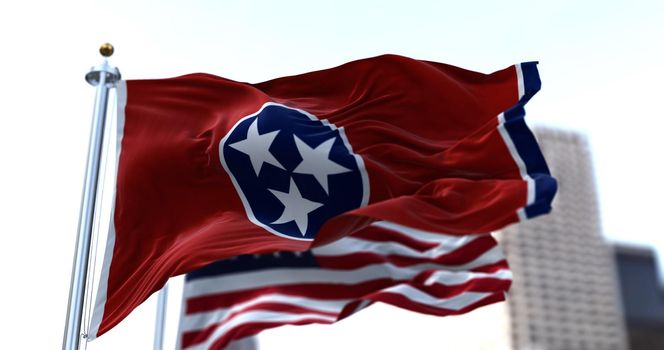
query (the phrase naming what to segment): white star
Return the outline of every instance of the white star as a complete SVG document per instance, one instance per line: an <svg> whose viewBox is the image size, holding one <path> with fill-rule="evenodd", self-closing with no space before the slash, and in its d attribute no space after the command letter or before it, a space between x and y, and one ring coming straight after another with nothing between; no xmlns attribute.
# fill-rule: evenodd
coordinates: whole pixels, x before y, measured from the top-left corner
<svg viewBox="0 0 664 350"><path fill-rule="evenodd" d="M295 221L296 224L300 232L303 236L305 235L308 227L308 214L323 205L322 203L314 202L307 199L303 198L292 178L291 177L288 193L278 191L269 189L272 194L276 196L279 201L284 205L284 210L279 218L271 224L280 224Z"/></svg>
<svg viewBox="0 0 664 350"><path fill-rule="evenodd" d="M246 139L229 145L231 147L248 155L257 177L258 176L262 167L263 163L268 163L285 170L285 169L277 159L270 153L269 149L274 139L280 131L278 130L259 135L257 123L258 118L256 118L250 126L248 130Z"/></svg>
<svg viewBox="0 0 664 350"><path fill-rule="evenodd" d="M334 142L336 138L333 137L325 141L314 148L312 148L298 137L294 135L295 143L303 159L301 163L293 170L294 173L307 174L313 175L327 193L329 193L328 184L328 176L342 173L352 171L329 159L329 155L331 151Z"/></svg>

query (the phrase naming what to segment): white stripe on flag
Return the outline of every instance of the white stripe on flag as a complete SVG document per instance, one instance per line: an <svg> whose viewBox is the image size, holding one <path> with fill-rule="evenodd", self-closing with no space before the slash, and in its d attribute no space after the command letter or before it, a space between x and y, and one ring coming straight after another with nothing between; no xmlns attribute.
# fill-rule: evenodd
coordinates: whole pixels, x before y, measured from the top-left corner
<svg viewBox="0 0 664 350"><path fill-rule="evenodd" d="M97 291L97 295L94 306L87 337L88 342L96 339L103 317L107 299L108 282L112 260L115 242L115 223L113 219L115 214L115 209L117 182L117 175L119 167L119 162L122 151L122 142L124 137L125 115L125 109L127 101L127 94L126 81L121 80L116 83L117 100L116 105L117 110L116 115L116 129L117 134L116 143L115 175L112 190L112 201L113 205L111 210L106 244L102 267L99 278L99 283Z"/></svg>
<svg viewBox="0 0 664 350"><path fill-rule="evenodd" d="M518 98L519 99L521 99L525 94L525 86L523 78L523 74L521 64L516 64L515 66L517 78Z"/></svg>
<svg viewBox="0 0 664 350"><path fill-rule="evenodd" d="M372 224L374 226L401 233L405 236L416 240L434 243L442 245L455 245L459 246L463 245L456 242L466 242L466 238L475 238L486 234L473 234L458 236L416 229L390 222L384 221L379 221Z"/></svg>
<svg viewBox="0 0 664 350"><path fill-rule="evenodd" d="M524 161L521 157L514 143L505 126L505 117L503 112L498 115L498 130L513 159L518 167L521 176L527 184L527 189L526 206L516 211L520 221L524 221L528 219L525 210L526 207L534 203L536 194L535 191L535 183L531 176L527 173L527 168ZM515 67L517 78L519 101L525 96L525 83L521 64L517 64Z"/></svg>
<svg viewBox="0 0 664 350"><path fill-rule="evenodd" d="M221 308L213 311L201 312L189 315L185 315L181 322L181 326L180 333L190 331L202 329L212 324L224 322L229 315L235 313L239 312L256 305L267 302L307 308L313 311L318 311L326 313L339 313L347 303L351 301L346 299L331 300L323 300L279 294L266 294L243 303L236 304L229 308Z"/></svg>
<svg viewBox="0 0 664 350"><path fill-rule="evenodd" d="M239 315L223 325L217 328L208 338L205 342L186 348L188 350L205 350L209 349L216 339L222 336L232 329L238 326L255 322L293 323L302 320L316 320L322 323L331 323L335 321L336 317L317 314L294 314L282 312L258 311L251 311Z"/></svg>
<svg viewBox="0 0 664 350"><path fill-rule="evenodd" d="M455 296L449 298L443 299L432 296L407 284L401 284L385 289L380 293L390 293L403 295L403 296L416 303L437 308L458 311L479 301L493 294L492 293L482 292L474 292L470 291L461 293Z"/></svg>
<svg viewBox="0 0 664 350"><path fill-rule="evenodd" d="M390 278L394 280L410 280L422 271L431 270L440 270L463 271L498 262L504 259L502 252L498 246L494 246L476 259L463 265L446 265L429 263L413 265L405 267L397 267L389 263L375 264L352 270L334 270L315 268L270 269L245 273L238 273L189 281L185 284L184 296L191 297L278 285L292 285L306 283L328 283L355 284L382 278Z"/></svg>
<svg viewBox="0 0 664 350"><path fill-rule="evenodd" d="M492 273L474 272L450 271L436 271L423 283L426 285L440 284L447 285L457 285L466 283L473 279L488 278L507 280L512 280L512 272L507 269L502 269Z"/></svg>

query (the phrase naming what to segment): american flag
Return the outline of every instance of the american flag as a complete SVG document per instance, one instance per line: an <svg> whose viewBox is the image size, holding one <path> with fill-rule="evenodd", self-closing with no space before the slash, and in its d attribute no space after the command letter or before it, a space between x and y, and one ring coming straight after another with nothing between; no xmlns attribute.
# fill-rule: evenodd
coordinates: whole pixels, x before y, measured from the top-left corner
<svg viewBox="0 0 664 350"><path fill-rule="evenodd" d="M304 252L285 252L257 255L245 255L217 262L188 274L185 283L178 341L180 349L223 349L234 341L254 335L265 329L286 325L298 325L314 323L330 324L346 317L378 301L413 311L440 316L462 314L481 306L503 300L511 282L512 274L499 246L490 234L455 236L418 230L386 222L377 222L347 238Z"/></svg>

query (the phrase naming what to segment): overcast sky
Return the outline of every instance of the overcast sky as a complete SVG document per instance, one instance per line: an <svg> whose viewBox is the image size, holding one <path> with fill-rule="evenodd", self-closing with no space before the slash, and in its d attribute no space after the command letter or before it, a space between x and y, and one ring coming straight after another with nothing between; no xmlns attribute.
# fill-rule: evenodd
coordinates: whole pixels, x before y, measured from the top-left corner
<svg viewBox="0 0 664 350"><path fill-rule="evenodd" d="M587 134L592 145L604 234L609 240L654 246L664 253L664 229L661 223L664 138L661 83L664 79L664 2L660 0L640 1L325 1L31 1L0 3L0 260L5 279L0 290L0 325L4 332L3 347L53 349L61 345L94 93L83 77L90 67L101 62L96 48L106 40L117 46L112 61L127 79L163 78L195 72L206 72L241 81L257 82L275 77L335 66L351 60L387 53L447 63L488 73L522 61L538 60L544 88L527 106L529 124L567 128ZM385 336L389 321L404 324L404 338L418 336L436 349L442 343L426 330L438 327L437 319L417 315L404 323L405 314L385 314L370 309L349 327L362 332L312 338L304 326L297 330L303 337L280 338L299 349L352 346L351 338L365 333L384 349L396 349L402 344ZM91 344L88 349L150 348L154 302L149 302L116 329ZM271 340L262 349L281 349L278 340ZM177 282L171 298L178 298Z"/></svg>

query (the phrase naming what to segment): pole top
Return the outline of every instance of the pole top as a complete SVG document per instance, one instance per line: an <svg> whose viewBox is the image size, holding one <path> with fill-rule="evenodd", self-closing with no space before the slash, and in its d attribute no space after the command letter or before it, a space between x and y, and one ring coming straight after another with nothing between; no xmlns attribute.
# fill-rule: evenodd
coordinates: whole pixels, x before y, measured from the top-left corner
<svg viewBox="0 0 664 350"><path fill-rule="evenodd" d="M109 43L105 43L101 45L99 49L100 54L104 57L108 57L112 56L114 52L114 48L112 44Z"/></svg>
<svg viewBox="0 0 664 350"><path fill-rule="evenodd" d="M86 74L85 78L88 83L94 86L98 85L102 79L102 74L104 79L103 80L106 87L114 87L115 83L121 79L121 75L118 69L109 65L108 59L114 52L114 48L112 44L108 43L105 43L100 46L99 51L104 58L103 63L97 66L91 68L91 70Z"/></svg>

